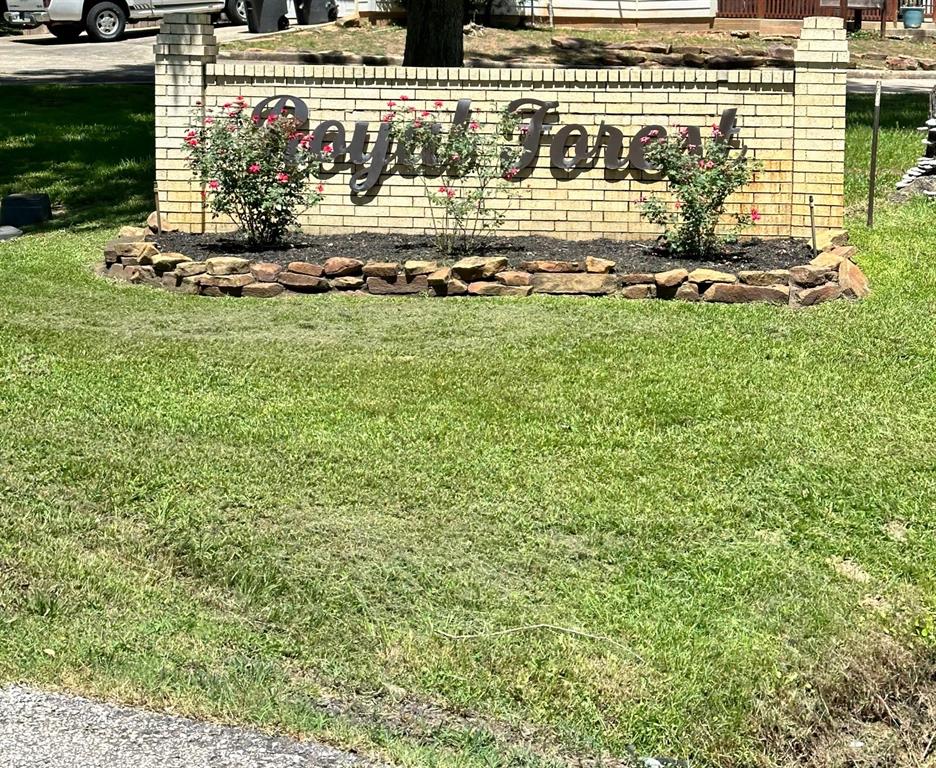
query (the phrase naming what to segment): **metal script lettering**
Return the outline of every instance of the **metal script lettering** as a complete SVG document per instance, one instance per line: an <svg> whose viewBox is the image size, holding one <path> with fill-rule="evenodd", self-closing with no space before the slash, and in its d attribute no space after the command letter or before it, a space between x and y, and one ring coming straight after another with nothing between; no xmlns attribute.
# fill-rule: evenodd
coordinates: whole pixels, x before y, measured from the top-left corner
<svg viewBox="0 0 936 768"><path fill-rule="evenodd" d="M549 141L550 166L556 170L569 173L590 167L603 152L604 168L608 171L632 170L651 174L656 170L645 157L646 143L668 136L666 129L658 125L644 126L629 140L625 154L626 137L621 130L602 121L592 144L587 128L580 124L566 125L557 130ZM402 151L393 152L390 123L381 123L371 144L370 122L357 121L349 146L344 125L339 120L329 119L318 124L312 131L309 150L320 155L325 144L332 144L332 164L349 163L353 168L350 183L352 194L364 195L379 183L381 176L396 164L413 167L415 160ZM516 165L521 170L535 166L541 152L547 120L558 117L559 102L520 97L508 105L508 111L525 115L526 119L519 128L522 153ZM289 95L268 97L256 105L252 113L257 120L264 120L270 115L295 117L299 133L287 149L287 156L294 152L303 134L308 133L309 108L302 99ZM739 132L736 122L737 109L723 110L719 121L717 141L732 141ZM457 104L452 123L453 127L466 124L471 118L471 99L460 99ZM686 129L687 152L699 155L702 150L701 130L689 125ZM424 148L421 160L424 165L434 168L440 161ZM441 131L441 126L434 126L433 131Z"/></svg>

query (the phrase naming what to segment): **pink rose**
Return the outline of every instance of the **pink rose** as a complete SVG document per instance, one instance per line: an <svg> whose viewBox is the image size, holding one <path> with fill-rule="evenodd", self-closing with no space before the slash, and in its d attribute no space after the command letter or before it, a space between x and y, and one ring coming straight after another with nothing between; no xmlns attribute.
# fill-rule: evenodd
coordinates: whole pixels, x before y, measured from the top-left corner
<svg viewBox="0 0 936 768"><path fill-rule="evenodd" d="M760 213L756 207L752 207L750 213L751 218L752 222L757 222L761 217Z"/></svg>
<svg viewBox="0 0 936 768"><path fill-rule="evenodd" d="M441 100L435 100L433 105L437 108L442 108L444 104L445 103Z"/></svg>
<svg viewBox="0 0 936 768"><path fill-rule="evenodd" d="M258 163L252 163L248 168L248 173L253 174L259 173L261 169Z"/></svg>
<svg viewBox="0 0 936 768"><path fill-rule="evenodd" d="M211 190L215 190L219 189L220 185L219 181L212 179L214 180L210 180L208 185Z"/></svg>
<svg viewBox="0 0 936 768"><path fill-rule="evenodd" d="M275 177L277 182L284 184L289 181L289 175L284 172L280 172Z"/></svg>

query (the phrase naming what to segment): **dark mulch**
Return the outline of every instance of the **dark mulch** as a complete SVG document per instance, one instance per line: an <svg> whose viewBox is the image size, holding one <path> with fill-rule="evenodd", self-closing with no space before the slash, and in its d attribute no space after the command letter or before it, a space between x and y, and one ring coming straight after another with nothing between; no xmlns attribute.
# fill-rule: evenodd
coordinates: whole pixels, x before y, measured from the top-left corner
<svg viewBox="0 0 936 768"><path fill-rule="evenodd" d="M508 257L511 267L530 259L579 261L588 256L614 260L619 272L657 272L680 267L691 269L702 267L727 271L780 269L807 262L813 257L806 240L782 239L749 239L727 247L716 259L677 259L657 247L655 241L615 241L607 239L575 241L539 236L491 238L485 241L477 255ZM361 233L340 235L295 235L289 246L259 251L250 249L245 242L230 234L209 234L165 233L156 242L162 252L181 252L195 260L224 255L236 255L256 261L276 262L285 265L292 261L321 262L332 256L346 256L368 261L440 260L431 238L392 234Z"/></svg>

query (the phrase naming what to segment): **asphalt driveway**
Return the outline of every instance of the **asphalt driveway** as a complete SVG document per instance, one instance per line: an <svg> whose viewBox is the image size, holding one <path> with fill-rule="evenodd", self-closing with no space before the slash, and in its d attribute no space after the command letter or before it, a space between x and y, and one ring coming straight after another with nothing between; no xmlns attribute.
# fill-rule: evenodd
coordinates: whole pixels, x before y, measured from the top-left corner
<svg viewBox="0 0 936 768"><path fill-rule="evenodd" d="M154 78L154 46L158 28L154 26L129 30L126 39L110 43L96 43L84 36L74 43L61 42L49 34L11 37L0 37L0 84L16 82L107 83L152 83ZM257 37L249 33L246 26L219 24L215 30L220 42Z"/></svg>

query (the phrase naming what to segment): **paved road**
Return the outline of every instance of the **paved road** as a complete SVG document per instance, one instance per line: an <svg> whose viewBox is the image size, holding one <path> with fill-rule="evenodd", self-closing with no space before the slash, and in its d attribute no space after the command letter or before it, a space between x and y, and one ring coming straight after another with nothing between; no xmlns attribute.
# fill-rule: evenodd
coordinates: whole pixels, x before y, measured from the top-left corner
<svg viewBox="0 0 936 768"><path fill-rule="evenodd" d="M83 36L75 43L62 42L50 35L37 35L10 37L0 37L0 83L25 82L104 83L108 82L151 83L154 78L154 47L157 31L156 26L130 30L125 40L111 43L96 43ZM248 33L246 26L219 25L215 31L221 42L258 37Z"/></svg>
<svg viewBox="0 0 936 768"><path fill-rule="evenodd" d="M77 83L106 82L130 82L151 83L153 79L153 47L157 30L153 27L131 31L125 40L114 43L93 43L84 38L76 43L63 43L48 35L21 37L0 37L0 84L14 82L41 81ZM924 78L887 78L883 83L885 92L930 91L936 84L936 77L928 75ZM848 86L849 92L873 92L876 76L870 73L856 73L850 76ZM254 38L244 26L219 25L216 30L220 42Z"/></svg>
<svg viewBox="0 0 936 768"><path fill-rule="evenodd" d="M77 697L45 693L21 687L0 688L0 764L5 768L363 768L376 766L350 754L318 744L271 737L244 729L225 727L94 702Z"/></svg>

